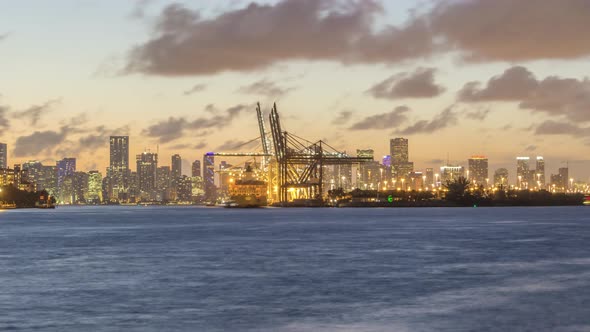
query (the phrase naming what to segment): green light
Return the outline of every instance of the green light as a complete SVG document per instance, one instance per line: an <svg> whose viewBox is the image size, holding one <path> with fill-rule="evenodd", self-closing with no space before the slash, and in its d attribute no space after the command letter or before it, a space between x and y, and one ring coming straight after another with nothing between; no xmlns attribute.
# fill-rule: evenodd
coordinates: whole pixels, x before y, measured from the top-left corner
<svg viewBox="0 0 590 332"><path fill-rule="evenodd" d="M477 208L477 205L475 204L472 206L475 208Z"/></svg>
<svg viewBox="0 0 590 332"><path fill-rule="evenodd" d="M389 195L387 199L388 202L391 203L393 202L393 196L391 195Z"/></svg>

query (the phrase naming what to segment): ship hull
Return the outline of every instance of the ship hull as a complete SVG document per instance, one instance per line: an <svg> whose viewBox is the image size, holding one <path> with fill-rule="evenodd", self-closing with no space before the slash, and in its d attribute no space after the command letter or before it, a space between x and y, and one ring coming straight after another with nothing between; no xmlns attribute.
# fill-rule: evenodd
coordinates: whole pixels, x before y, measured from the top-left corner
<svg viewBox="0 0 590 332"><path fill-rule="evenodd" d="M226 207L245 208L254 208L263 207L268 205L267 198L264 196L242 195L235 196L231 196L231 200L232 200L231 204L226 205Z"/></svg>

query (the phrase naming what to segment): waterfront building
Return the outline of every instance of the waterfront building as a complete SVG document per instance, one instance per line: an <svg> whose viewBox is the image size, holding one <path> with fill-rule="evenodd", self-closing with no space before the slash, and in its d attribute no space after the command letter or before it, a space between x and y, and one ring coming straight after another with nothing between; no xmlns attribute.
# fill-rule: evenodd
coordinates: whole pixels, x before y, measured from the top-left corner
<svg viewBox="0 0 590 332"><path fill-rule="evenodd" d="M192 178L184 175L178 179L177 192L177 200L181 202L188 202L192 201Z"/></svg>
<svg viewBox="0 0 590 332"><path fill-rule="evenodd" d="M57 191L58 201L72 203L73 191L73 179L68 180L68 186L64 185L64 181L69 177L73 177L76 170L76 158L65 158L56 162L57 174Z"/></svg>
<svg viewBox="0 0 590 332"><path fill-rule="evenodd" d="M129 136L110 136L110 155L109 166L107 173L110 199L114 201L129 201L129 175L130 171L129 156Z"/></svg>
<svg viewBox="0 0 590 332"><path fill-rule="evenodd" d="M408 187L407 185L408 190L420 191L425 190L425 180L426 176L421 172L412 172L409 174Z"/></svg>
<svg viewBox="0 0 590 332"><path fill-rule="evenodd" d="M429 189L433 189L434 187L434 172L433 168L426 168L425 175L426 176L425 181L425 186Z"/></svg>
<svg viewBox="0 0 590 332"><path fill-rule="evenodd" d="M172 200L172 192L171 183L172 185L171 176L171 170L170 166L161 166L157 168L156 181L156 189L158 193L157 196L157 200L162 201Z"/></svg>
<svg viewBox="0 0 590 332"><path fill-rule="evenodd" d="M334 165L333 178L337 188L341 188L347 191L354 189L352 185L353 183L353 170L351 164L344 164L342 165Z"/></svg>
<svg viewBox="0 0 590 332"><path fill-rule="evenodd" d="M199 160L195 160L192 164L191 176L194 177L201 177L201 161Z"/></svg>
<svg viewBox="0 0 590 332"><path fill-rule="evenodd" d="M203 175L204 183L205 199L211 201L215 201L217 197L216 188L214 180L215 174L214 157L214 153L208 153L204 155L203 166Z"/></svg>
<svg viewBox="0 0 590 332"><path fill-rule="evenodd" d="M473 156L468 160L469 172L469 181L474 185L482 185L487 186L489 181L488 172L488 159L484 156Z"/></svg>
<svg viewBox="0 0 590 332"><path fill-rule="evenodd" d="M28 161L22 164L22 168L26 173L25 180L32 184L35 190L39 190L44 189L40 185L40 180L42 176L43 166L41 162L37 161Z"/></svg>
<svg viewBox="0 0 590 332"><path fill-rule="evenodd" d="M414 163L409 161L409 143L408 139L404 138L395 138L390 140L391 169L391 175L392 181L399 182L406 182L409 178L409 174L414 171ZM400 180L404 179L404 181Z"/></svg>
<svg viewBox="0 0 590 332"><path fill-rule="evenodd" d="M75 172L73 182L74 180L74 203L86 203L86 194L88 190L89 182L89 174L85 172Z"/></svg>
<svg viewBox="0 0 590 332"><path fill-rule="evenodd" d="M92 171L88 172L88 186L87 190L85 194L86 202L89 204L100 204L102 201L102 184L103 180L102 175L97 169Z"/></svg>
<svg viewBox="0 0 590 332"><path fill-rule="evenodd" d="M545 167L545 162L543 157L541 156L537 156L536 161L536 171L534 179L536 184L537 189L545 189L546 184Z"/></svg>
<svg viewBox="0 0 590 332"><path fill-rule="evenodd" d="M171 162L170 185L170 199L174 201L178 200L177 193L177 188L179 184L180 177L182 176L182 160L180 155L175 154L171 156Z"/></svg>
<svg viewBox="0 0 590 332"><path fill-rule="evenodd" d="M516 186L520 189L529 189L529 179L531 174L529 162L530 162L530 157L517 157L517 170L516 174L517 178L516 179L517 181Z"/></svg>
<svg viewBox="0 0 590 332"><path fill-rule="evenodd" d="M149 200L155 200L157 195L156 188L156 179L157 171L158 157L157 153L144 152L136 156L137 170L138 183L139 195L140 199L144 201Z"/></svg>
<svg viewBox="0 0 590 332"><path fill-rule="evenodd" d="M453 165L448 165L440 167L440 171L441 181L444 184L449 181L452 181L460 177L464 177L465 175L464 168L463 166Z"/></svg>
<svg viewBox="0 0 590 332"><path fill-rule="evenodd" d="M4 143L0 143L0 169L7 169L8 167L7 148L7 144Z"/></svg>

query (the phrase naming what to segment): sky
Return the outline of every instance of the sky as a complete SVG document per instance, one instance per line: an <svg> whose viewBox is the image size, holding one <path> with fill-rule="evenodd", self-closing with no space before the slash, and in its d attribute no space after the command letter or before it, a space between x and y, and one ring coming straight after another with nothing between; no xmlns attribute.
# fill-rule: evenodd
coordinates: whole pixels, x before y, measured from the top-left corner
<svg viewBox="0 0 590 332"><path fill-rule="evenodd" d="M276 101L284 129L312 141L321 140L352 155L358 149L373 148L377 157L389 154L389 139L404 136L410 141L410 157L417 170L441 166L447 161L464 165L471 155L487 155L490 161L490 177L496 168L506 167L514 176L517 156L545 156L547 173L554 173L569 160L570 174L578 180L590 181L590 102L590 42L585 32L590 30L590 2L586 0L419 0L280 0L268 1L214 0L184 1L144 0L4 0L0 14L0 142L9 144L9 164L38 160L48 165L64 157L77 157L79 170L105 170L108 164L108 135L130 135L131 157L146 150L159 151L160 165L170 165L170 155L177 153L183 157L183 173L189 173L189 164L209 151L257 151L258 146L239 146L259 135L254 104L259 101L266 113Z"/></svg>

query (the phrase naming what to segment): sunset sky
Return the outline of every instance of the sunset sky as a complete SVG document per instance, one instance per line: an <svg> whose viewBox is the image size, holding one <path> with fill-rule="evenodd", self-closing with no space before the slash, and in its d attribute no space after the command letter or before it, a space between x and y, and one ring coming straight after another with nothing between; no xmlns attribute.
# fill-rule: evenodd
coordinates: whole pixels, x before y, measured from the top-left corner
<svg viewBox="0 0 590 332"><path fill-rule="evenodd" d="M352 154L357 148L373 148L379 157L389 153L389 138L406 137L410 139L410 157L418 169L441 166L449 155L451 162L465 164L470 154L488 155L490 162L490 177L497 167L507 167L514 176L517 156L545 156L548 175L570 159L570 175L588 181L590 138L590 0L456 0L452 1L302 0L262 1L221 0L178 1L84 0L3 0L0 18L0 141L9 144L9 164L37 159L49 165L64 157L78 157L78 170L99 169L103 174L108 162L108 135L130 134L131 155L159 147L161 165L170 165L170 154L179 153L188 164L208 151L226 151L258 135L254 104L259 100L266 112L276 100L285 130L314 141L321 139Z"/></svg>

